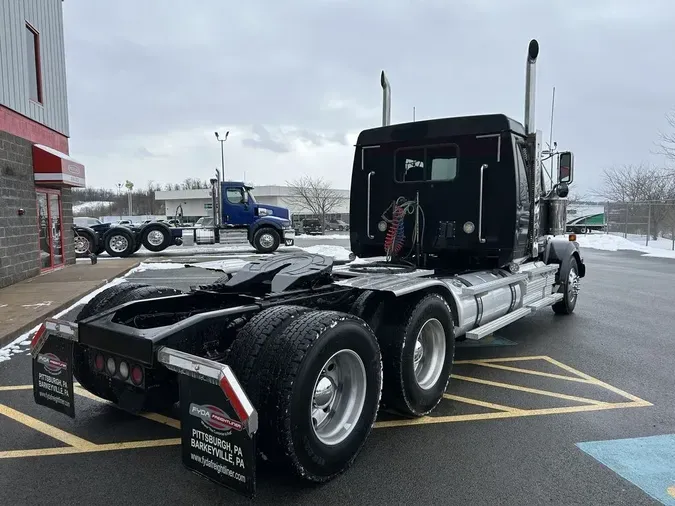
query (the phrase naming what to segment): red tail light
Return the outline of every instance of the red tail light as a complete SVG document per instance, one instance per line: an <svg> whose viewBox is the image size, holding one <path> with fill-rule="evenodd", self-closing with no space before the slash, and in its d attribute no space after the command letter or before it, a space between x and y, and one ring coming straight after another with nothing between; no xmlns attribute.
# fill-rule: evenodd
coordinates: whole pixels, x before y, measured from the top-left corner
<svg viewBox="0 0 675 506"><path fill-rule="evenodd" d="M99 354L97 354L95 358L95 366L98 371L103 371L105 365L105 361L103 355Z"/></svg>
<svg viewBox="0 0 675 506"><path fill-rule="evenodd" d="M133 383L137 385L140 385L143 381L143 371L141 367L137 365L132 366L131 374L131 378Z"/></svg>

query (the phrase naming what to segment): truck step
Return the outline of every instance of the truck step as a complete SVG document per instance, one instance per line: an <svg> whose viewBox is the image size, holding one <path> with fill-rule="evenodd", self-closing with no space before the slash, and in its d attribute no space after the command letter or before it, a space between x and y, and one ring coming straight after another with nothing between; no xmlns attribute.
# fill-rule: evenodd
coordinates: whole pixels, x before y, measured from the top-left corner
<svg viewBox="0 0 675 506"><path fill-rule="evenodd" d="M524 307L507 314L485 325L476 328L466 333L466 339L479 340L508 325L532 313L532 309L528 307Z"/></svg>
<svg viewBox="0 0 675 506"><path fill-rule="evenodd" d="M462 295L478 295L489 291L516 283L528 279L528 273L523 273L521 274L517 274L506 277L478 285L465 287L462 288Z"/></svg>
<svg viewBox="0 0 675 506"><path fill-rule="evenodd" d="M529 304L525 307L532 309L530 310L535 311L541 308L549 306L563 299L564 294L560 293L556 293L549 296Z"/></svg>
<svg viewBox="0 0 675 506"><path fill-rule="evenodd" d="M537 275L550 273L551 272L555 272L561 267L557 264L549 264L551 265L546 265L527 271L527 273L530 279Z"/></svg>

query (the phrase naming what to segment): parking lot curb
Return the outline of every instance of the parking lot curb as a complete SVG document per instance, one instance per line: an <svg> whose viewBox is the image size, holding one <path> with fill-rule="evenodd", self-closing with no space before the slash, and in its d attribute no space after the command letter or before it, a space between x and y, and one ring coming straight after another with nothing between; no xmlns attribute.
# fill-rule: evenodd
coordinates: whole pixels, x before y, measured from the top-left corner
<svg viewBox="0 0 675 506"><path fill-rule="evenodd" d="M38 325L45 319L51 317L69 307L82 298L94 291L111 282L113 279L124 276L132 270L140 265L141 261L117 273L113 278L103 280L92 288L84 293L70 298L58 305L50 309L47 313L40 315L18 329L4 335L0 336L0 347L3 347L10 343L23 334L31 330Z"/></svg>

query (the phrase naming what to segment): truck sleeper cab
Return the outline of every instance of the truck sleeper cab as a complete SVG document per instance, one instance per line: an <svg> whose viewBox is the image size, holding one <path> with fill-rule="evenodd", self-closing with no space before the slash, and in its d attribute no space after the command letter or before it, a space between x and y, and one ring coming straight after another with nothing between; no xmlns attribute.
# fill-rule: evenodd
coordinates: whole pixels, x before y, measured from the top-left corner
<svg viewBox="0 0 675 506"><path fill-rule="evenodd" d="M358 138L352 173L350 207L358 218L351 223L350 237L352 250L357 257L383 256L382 246L388 231L386 215L392 204L392 196L418 201L422 211L420 249L430 255L431 265L451 264L458 268L480 265L497 267L527 255L528 221L530 206L527 172L517 143L525 140L525 132L521 124L503 115L485 115L414 122L366 130ZM408 214L405 219L405 252L411 252L415 216Z"/></svg>

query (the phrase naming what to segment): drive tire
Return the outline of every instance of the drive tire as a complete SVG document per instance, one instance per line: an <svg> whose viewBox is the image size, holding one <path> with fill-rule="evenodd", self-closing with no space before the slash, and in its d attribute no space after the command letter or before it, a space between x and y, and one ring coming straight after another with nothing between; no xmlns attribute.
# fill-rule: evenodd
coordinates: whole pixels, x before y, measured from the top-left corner
<svg viewBox="0 0 675 506"><path fill-rule="evenodd" d="M318 483L329 481L349 468L360 453L375 423L381 394L382 366L380 351L375 335L363 320L350 315L333 311L311 311L294 319L283 332L273 337L260 361L260 372L265 374L272 380L264 386L269 387L269 395L259 408L261 452L271 460L303 480ZM339 378L334 388L324 390L324 394L332 392L330 397L335 403L321 411L314 405L316 388L325 368ZM316 413L328 413L327 422L342 439L327 440L321 425L315 430L314 423ZM337 413L337 421L330 418L332 413Z"/></svg>
<svg viewBox="0 0 675 506"><path fill-rule="evenodd" d="M252 244L258 253L272 253L278 249L280 242L280 236L278 231L270 227L262 227L255 231L252 240Z"/></svg>
<svg viewBox="0 0 675 506"><path fill-rule="evenodd" d="M570 263L569 271L566 279L562 283L559 292L561 291L564 294L563 299L555 303L551 306L554 312L555 313L561 315L569 315L573 313L575 308L578 297L578 293L575 294L573 289L574 279L579 279L579 270L577 261L575 257L572 257Z"/></svg>
<svg viewBox="0 0 675 506"><path fill-rule="evenodd" d="M129 257L134 253L136 245L133 232L123 227L116 227L107 233L104 239L104 243L105 251L112 257Z"/></svg>
<svg viewBox="0 0 675 506"><path fill-rule="evenodd" d="M270 376L271 370L260 368L260 361L268 344L275 341L277 337L294 319L311 310L301 306L283 305L265 309L249 320L239 332L230 349L226 361L232 369L254 407L259 410L262 404L266 402L270 387L275 379Z"/></svg>
<svg viewBox="0 0 675 506"><path fill-rule="evenodd" d="M143 229L141 233L141 239L140 241L143 246L150 251L154 252L158 252L162 251L171 245L173 241L172 235L170 229L166 226L159 224L148 224Z"/></svg>
<svg viewBox="0 0 675 506"><path fill-rule="evenodd" d="M87 258L90 254L95 253L98 248L97 241L93 234L85 230L78 231L74 231L74 249L76 254L76 258ZM79 241L82 245L81 248L76 247Z"/></svg>
<svg viewBox="0 0 675 506"><path fill-rule="evenodd" d="M378 334L384 367L383 405L405 416L418 417L428 414L439 404L447 387L453 365L455 349L454 327L451 310L444 298L440 294L433 293L395 300L389 303L385 313L385 317ZM423 375L418 382L415 371L417 356ZM417 355L417 343L421 337L422 355Z"/></svg>
<svg viewBox="0 0 675 506"><path fill-rule="evenodd" d="M132 301L180 294L184 292L172 288L151 286L144 284L123 282L96 295L90 302L85 305L76 318L76 322L111 309L122 304ZM114 389L110 379L105 376L94 374L89 366L86 348L77 344L74 348L74 364L73 371L75 378L84 389L101 398L116 404L120 402L119 390ZM178 399L177 384L162 383L153 389L151 394L146 394L138 403L138 408L146 410L161 410L171 406ZM148 378L145 379L147 385Z"/></svg>

